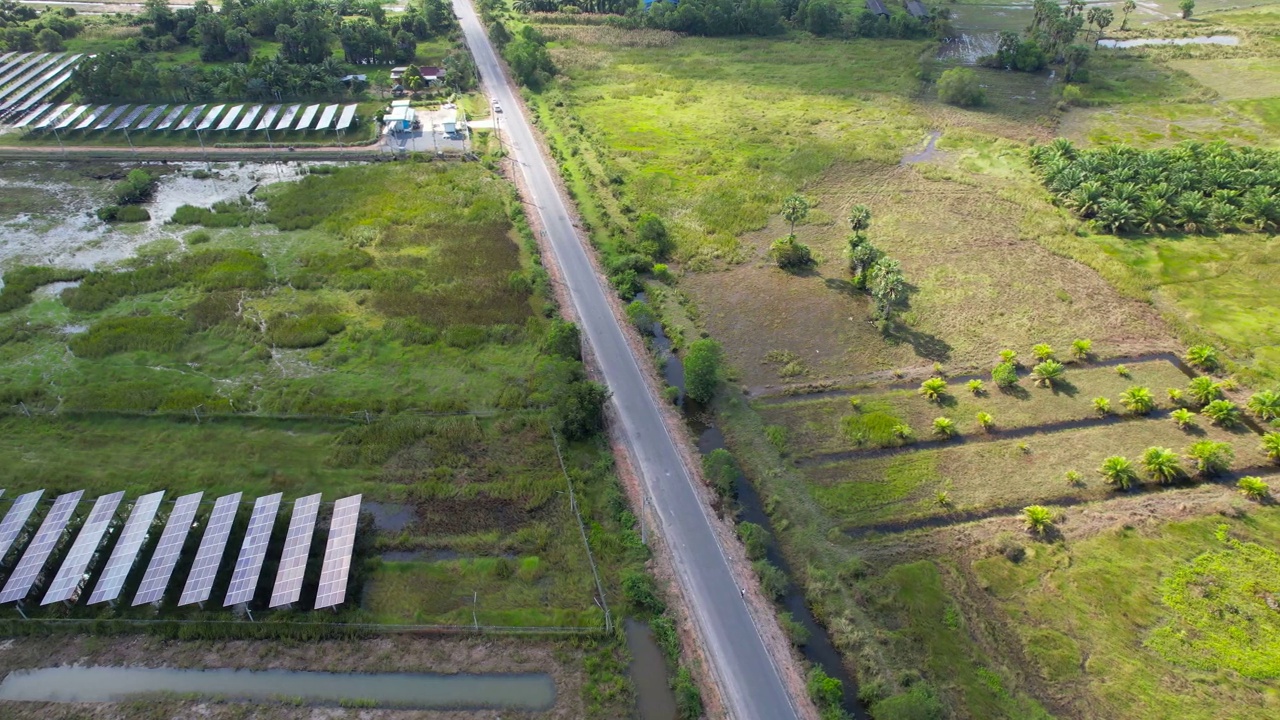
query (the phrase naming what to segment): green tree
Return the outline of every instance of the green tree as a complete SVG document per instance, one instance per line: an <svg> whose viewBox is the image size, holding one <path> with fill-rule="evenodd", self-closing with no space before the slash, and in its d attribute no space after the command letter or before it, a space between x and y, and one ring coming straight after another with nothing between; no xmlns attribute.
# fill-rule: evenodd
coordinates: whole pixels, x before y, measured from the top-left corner
<svg viewBox="0 0 1280 720"><path fill-rule="evenodd" d="M870 289L875 306L876 317L883 322L889 321L892 315L892 310L905 295L906 291L906 282L901 270L900 264L895 260L882 257L873 264L869 272L870 276Z"/></svg>
<svg viewBox="0 0 1280 720"><path fill-rule="evenodd" d="M986 99L984 90L981 86L977 74L971 69L963 67L954 67L943 72L937 83L939 99L945 103L963 107L979 106L985 104Z"/></svg>
<svg viewBox="0 0 1280 720"><path fill-rule="evenodd" d="M936 377L932 377L925 380L921 385L919 389L919 393L931 401L938 402L947 394L948 387L947 383L944 379Z"/></svg>
<svg viewBox="0 0 1280 720"><path fill-rule="evenodd" d="M545 353L571 360L581 360L581 341L579 329L576 324L562 320L558 318L553 318L550 323L546 334L542 342L542 349Z"/></svg>
<svg viewBox="0 0 1280 720"><path fill-rule="evenodd" d="M1047 359L1035 366L1031 373L1035 384L1044 387L1051 387L1056 383L1061 381L1065 374L1065 369L1061 362L1051 359Z"/></svg>
<svg viewBox="0 0 1280 720"><path fill-rule="evenodd" d="M1171 449L1158 447L1150 447L1144 452L1142 463L1149 476L1162 484L1166 484L1176 481L1182 474L1182 469L1178 457Z"/></svg>
<svg viewBox="0 0 1280 720"><path fill-rule="evenodd" d="M843 701L843 687L840 681L827 675L825 671L819 666L815 665L809 672L807 678L807 690L809 695L818 706L824 710L839 709Z"/></svg>
<svg viewBox="0 0 1280 720"><path fill-rule="evenodd" d="M641 251L656 260L666 259L674 249L674 243L663 221L656 215L652 213L644 213L639 218L636 224L636 236Z"/></svg>
<svg viewBox="0 0 1280 720"><path fill-rule="evenodd" d="M755 561L765 557L771 540L771 535L763 526L750 522L741 522L737 528L738 534L746 549L748 559Z"/></svg>
<svg viewBox="0 0 1280 720"><path fill-rule="evenodd" d="M1198 406L1203 406L1223 397L1221 385L1208 376L1197 376L1189 382L1186 394L1192 398Z"/></svg>
<svg viewBox="0 0 1280 720"><path fill-rule="evenodd" d="M557 399L555 408L558 430L569 440L585 439L599 432L604 426L604 405L609 395L607 388L601 384L585 380L568 384L557 393Z"/></svg>
<svg viewBox="0 0 1280 720"><path fill-rule="evenodd" d="M1198 344L1189 348L1184 358L1187 363L1209 372L1216 370L1218 366L1218 359L1216 350L1212 346L1205 344Z"/></svg>
<svg viewBox="0 0 1280 720"><path fill-rule="evenodd" d="M728 450L723 448L717 448L703 457L703 467L704 475L721 498L733 498L736 494L736 483L740 472L736 461Z"/></svg>
<svg viewBox="0 0 1280 720"><path fill-rule="evenodd" d="M689 347L684 364L686 392L691 399L704 404L709 403L714 396L721 378L722 353L720 345L715 340L703 338L693 342Z"/></svg>
<svg viewBox="0 0 1280 720"><path fill-rule="evenodd" d="M859 288L864 290L867 285L867 277L869 270L876 261L880 259L882 255L876 247L866 240L865 236L860 233L855 233L850 237L848 250L849 262L849 269L853 276L853 283Z"/></svg>
<svg viewBox="0 0 1280 720"><path fill-rule="evenodd" d="M1215 424L1225 427L1233 427L1241 423L1241 413L1239 407L1233 402L1223 399L1210 402L1201 410L1201 414L1207 417Z"/></svg>
<svg viewBox="0 0 1280 720"><path fill-rule="evenodd" d="M1131 462L1126 458L1118 455L1106 458L1103 462L1098 471L1106 483L1120 490L1128 490L1137 478Z"/></svg>
<svg viewBox="0 0 1280 720"><path fill-rule="evenodd" d="M872 216L870 208L863 204L856 204L850 209L849 220L850 228L855 233L862 233L867 231L870 227Z"/></svg>
<svg viewBox="0 0 1280 720"><path fill-rule="evenodd" d="M1120 28L1121 32L1125 30L1127 26L1127 20L1129 16L1137 8L1136 0L1124 0L1122 7L1123 18L1122 19L1122 24Z"/></svg>
<svg viewBox="0 0 1280 720"><path fill-rule="evenodd" d="M39 49L45 52L60 52L63 48L63 37L57 31L46 27L39 31L35 37L35 43Z"/></svg>
<svg viewBox="0 0 1280 720"><path fill-rule="evenodd" d="M1182 0L1179 2L1179 6L1181 13L1181 18L1185 20L1192 18L1195 6L1195 0Z"/></svg>
<svg viewBox="0 0 1280 720"><path fill-rule="evenodd" d="M789 583L785 573L767 560L758 560L753 563L753 567L760 581L761 588L767 597L775 600L782 597L786 592Z"/></svg>
<svg viewBox="0 0 1280 720"><path fill-rule="evenodd" d="M1018 379L1017 371L1012 362L1001 362L992 369L992 379L999 388L1010 388L1017 384Z"/></svg>
<svg viewBox="0 0 1280 720"><path fill-rule="evenodd" d="M1092 341L1087 339L1075 339L1072 344L1072 353L1073 357L1079 360L1086 360L1091 356L1092 350Z"/></svg>
<svg viewBox="0 0 1280 720"><path fill-rule="evenodd" d="M811 207L809 202L804 196L797 194L793 194L784 200L782 206L781 213L783 217L790 225L790 234L794 236L795 227L797 223L803 222L806 218Z"/></svg>
<svg viewBox="0 0 1280 720"><path fill-rule="evenodd" d="M798 271L811 266L814 262L810 248L805 244L798 241L794 234L774 240L771 246L770 253L779 268L793 272Z"/></svg>
<svg viewBox="0 0 1280 720"><path fill-rule="evenodd" d="M1198 474L1205 477L1211 477L1226 472L1234 458L1234 452L1231 446L1227 443L1203 440L1195 443L1188 447L1185 453L1188 459L1194 466Z"/></svg>
<svg viewBox="0 0 1280 720"><path fill-rule="evenodd" d="M666 609L665 603L658 594L656 585L651 577L645 572L641 570L632 570L624 573L621 579L621 584L624 598L632 607L641 612L660 616Z"/></svg>
<svg viewBox="0 0 1280 720"><path fill-rule="evenodd" d="M1155 402L1149 388L1141 386L1132 386L1124 391L1121 396L1121 401L1128 411L1135 415L1148 415L1155 407Z"/></svg>
<svg viewBox="0 0 1280 720"><path fill-rule="evenodd" d="M1049 509L1038 505L1032 505L1023 508L1024 519L1027 529L1031 532L1038 535L1044 535L1052 528L1053 522L1053 514Z"/></svg>
<svg viewBox="0 0 1280 720"><path fill-rule="evenodd" d="M1280 392L1265 390L1251 396L1247 404L1248 409L1263 421L1270 421L1280 418Z"/></svg>

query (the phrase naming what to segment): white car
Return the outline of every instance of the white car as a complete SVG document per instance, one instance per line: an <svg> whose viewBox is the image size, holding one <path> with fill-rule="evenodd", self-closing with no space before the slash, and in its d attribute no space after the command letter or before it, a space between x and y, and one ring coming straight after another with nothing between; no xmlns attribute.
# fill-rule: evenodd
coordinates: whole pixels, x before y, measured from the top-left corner
<svg viewBox="0 0 1280 720"><path fill-rule="evenodd" d="M494 113L503 113L502 109L498 101L494 100L492 105Z"/></svg>

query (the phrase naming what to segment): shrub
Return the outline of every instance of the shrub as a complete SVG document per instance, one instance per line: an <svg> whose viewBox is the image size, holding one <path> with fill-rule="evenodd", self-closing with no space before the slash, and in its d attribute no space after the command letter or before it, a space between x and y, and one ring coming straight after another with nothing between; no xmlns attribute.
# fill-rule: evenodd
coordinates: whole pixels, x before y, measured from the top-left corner
<svg viewBox="0 0 1280 720"><path fill-rule="evenodd" d="M972 69L961 67L956 67L944 71L938 81L938 97L942 102L962 107L980 106L985 103L985 91L980 85L978 76Z"/></svg>
<svg viewBox="0 0 1280 720"><path fill-rule="evenodd" d="M572 360L581 360L581 342L579 329L576 324L553 317L541 344L542 351L550 355Z"/></svg>
<svg viewBox="0 0 1280 720"><path fill-rule="evenodd" d="M1150 447L1144 453L1142 460L1143 467L1150 476L1161 484L1171 483L1181 477L1183 471L1177 456L1171 449L1158 447Z"/></svg>
<svg viewBox="0 0 1280 720"><path fill-rule="evenodd" d="M1239 480L1237 485L1243 495L1253 500L1261 502L1267 500L1270 496L1270 489L1268 484L1259 477L1253 476L1246 476Z"/></svg>
<svg viewBox="0 0 1280 720"><path fill-rule="evenodd" d="M755 561L764 558L767 552L771 537L770 533L762 526L751 522L743 522L738 525L737 532L746 549L748 559Z"/></svg>
<svg viewBox="0 0 1280 720"><path fill-rule="evenodd" d="M925 380L921 385L918 392L929 400L936 402L940 401L947 393L948 385L944 379L936 377L932 377Z"/></svg>
<svg viewBox="0 0 1280 720"><path fill-rule="evenodd" d="M1226 472L1234 458L1234 452L1231 446L1227 443L1203 440L1192 444L1187 448L1186 453L1187 457L1195 467L1198 474L1205 477L1211 477Z"/></svg>
<svg viewBox="0 0 1280 720"><path fill-rule="evenodd" d="M1211 372L1218 368L1219 363L1216 350L1212 346L1205 344L1198 344L1189 348L1184 358L1187 363L1206 371Z"/></svg>
<svg viewBox="0 0 1280 720"><path fill-rule="evenodd" d="M915 682L906 690L900 693L878 701L871 705L871 715L878 720L942 720L946 715L946 710L933 689L926 682Z"/></svg>
<svg viewBox="0 0 1280 720"><path fill-rule="evenodd" d="M675 677L672 681L672 688L675 696L678 715L681 720L696 720L703 716L703 704L699 689L694 681L688 668L682 666L677 672Z"/></svg>
<svg viewBox="0 0 1280 720"><path fill-rule="evenodd" d="M1223 397L1221 384L1216 382L1211 377L1199 376L1192 379L1189 383L1187 393L1198 405L1203 406Z"/></svg>
<svg viewBox="0 0 1280 720"><path fill-rule="evenodd" d="M177 349L186 338L186 323L175 317L164 315L130 316L105 319L91 326L88 331L74 336L69 340L68 345L75 355L82 358L101 358L115 353L133 351L169 352Z"/></svg>
<svg viewBox="0 0 1280 720"><path fill-rule="evenodd" d="M1126 457L1116 455L1106 458L1103 462L1098 471L1106 483L1120 490L1128 490L1137 479L1131 463Z"/></svg>
<svg viewBox="0 0 1280 720"><path fill-rule="evenodd" d="M1043 361L1053 359L1055 354L1053 348L1047 344L1042 343L1033 346L1032 351L1033 354L1038 360Z"/></svg>
<svg viewBox="0 0 1280 720"><path fill-rule="evenodd" d="M1018 363L1017 360L1017 352L1011 349L1002 349L999 353L1000 362L1010 364L1016 367Z"/></svg>
<svg viewBox="0 0 1280 720"><path fill-rule="evenodd" d="M1052 528L1053 520L1053 514L1049 509L1039 505L1032 505L1023 508L1024 521L1028 530L1035 534L1044 535Z"/></svg>
<svg viewBox="0 0 1280 720"><path fill-rule="evenodd" d="M957 431L954 421L946 417L938 417L933 422L933 429L935 434L945 439L953 437Z"/></svg>
<svg viewBox="0 0 1280 720"><path fill-rule="evenodd" d="M1076 359L1085 360L1091 356L1092 352L1092 341L1087 339L1075 339L1072 344L1072 354Z"/></svg>
<svg viewBox="0 0 1280 720"><path fill-rule="evenodd" d="M704 475L720 497L729 498L734 497L736 490L736 482L740 471L733 456L727 449L718 448L704 456L702 463Z"/></svg>
<svg viewBox="0 0 1280 720"><path fill-rule="evenodd" d="M604 428L604 407L609 395L607 388L602 384L586 380L565 384L557 393L554 410L557 428L568 440L579 440L591 437Z"/></svg>
<svg viewBox="0 0 1280 720"><path fill-rule="evenodd" d="M1280 392L1265 390L1252 395L1247 404L1248 409L1263 421L1269 421L1280 418Z"/></svg>
<svg viewBox="0 0 1280 720"><path fill-rule="evenodd" d="M781 455L785 456L787 453L787 433L785 427L778 425L769 425L764 428L766 438L770 444Z"/></svg>
<svg viewBox="0 0 1280 720"><path fill-rule="evenodd" d="M1155 409L1155 402L1149 388L1141 386L1132 386L1124 391L1121 396L1121 402L1129 412L1135 415L1146 415Z"/></svg>
<svg viewBox="0 0 1280 720"><path fill-rule="evenodd" d="M1012 362L1007 361L999 364L992 369L992 379L999 388L1010 388L1017 384L1018 378L1016 368Z"/></svg>
<svg viewBox="0 0 1280 720"><path fill-rule="evenodd" d="M977 412L976 419L980 427L984 430L989 431L993 428L994 422L993 416L986 412Z"/></svg>
<svg viewBox="0 0 1280 720"><path fill-rule="evenodd" d="M753 567L760 581L761 588L767 597L776 600L781 598L787 592L788 581L784 572L776 566L766 560L758 560L753 563Z"/></svg>
<svg viewBox="0 0 1280 720"><path fill-rule="evenodd" d="M984 390L984 384L982 380L978 379L972 379L967 382L967 387L973 395L977 396L983 394Z"/></svg>
<svg viewBox="0 0 1280 720"><path fill-rule="evenodd" d="M1280 462L1280 432L1268 432L1263 437L1261 441L1261 448L1271 461Z"/></svg>
<svg viewBox="0 0 1280 720"><path fill-rule="evenodd" d="M1117 374L1122 377L1127 378L1131 377L1131 372L1127 366L1123 365L1117 365L1115 369Z"/></svg>
<svg viewBox="0 0 1280 720"><path fill-rule="evenodd" d="M1111 405L1109 398L1103 397L1097 397L1093 399L1094 410L1101 415L1107 415L1112 412Z"/></svg>
<svg viewBox="0 0 1280 720"><path fill-rule="evenodd" d="M149 200L155 189L156 181L149 172L140 169L136 169L129 172L125 179L115 185L113 192L116 204L121 205L138 204Z"/></svg>
<svg viewBox="0 0 1280 720"><path fill-rule="evenodd" d="M779 268L790 271L798 271L810 267L814 262L810 248L796 239L793 234L773 241L771 245L770 254Z"/></svg>
<svg viewBox="0 0 1280 720"><path fill-rule="evenodd" d="M641 251L656 260L665 259L674 249L674 244L662 220L652 213L645 213L640 215L635 228L637 241Z"/></svg>
<svg viewBox="0 0 1280 720"><path fill-rule="evenodd" d="M26 305L34 291L42 286L56 282L79 281L89 273L85 270L34 266L20 266L6 272L3 277L3 286L0 290L0 313L7 312Z"/></svg>
<svg viewBox="0 0 1280 720"><path fill-rule="evenodd" d="M709 402L714 396L721 378L721 349L718 343L710 339L699 339L690 345L684 361L686 392L691 399L704 404Z"/></svg>
<svg viewBox="0 0 1280 720"><path fill-rule="evenodd" d="M629 301L645 289L639 275L632 269L627 269L615 274L610 274L610 281L616 291L621 298Z"/></svg>
<svg viewBox="0 0 1280 720"><path fill-rule="evenodd" d="M815 665L808 673L806 684L808 693L812 700L824 711L831 709L840 709L843 701L843 686L839 680L831 677L819 666Z"/></svg>
<svg viewBox="0 0 1280 720"><path fill-rule="evenodd" d="M1046 359L1035 366L1032 371L1033 380L1035 384L1044 387L1051 387L1062 379L1065 373L1065 369L1061 362L1051 359Z"/></svg>
<svg viewBox="0 0 1280 720"><path fill-rule="evenodd" d="M1185 408L1178 408L1171 412L1171 417L1180 429L1188 429L1196 426L1195 419L1195 415L1189 410Z"/></svg>
<svg viewBox="0 0 1280 720"><path fill-rule="evenodd" d="M332 314L306 314L298 316L278 316L269 321L265 335L267 342L273 346L287 348L307 348L322 345L333 335L345 330L345 322L340 316Z"/></svg>
<svg viewBox="0 0 1280 720"><path fill-rule="evenodd" d="M185 243L190 246L202 244L209 242L212 238L211 234L207 231L203 230L197 230L187 234L184 238Z"/></svg>
<svg viewBox="0 0 1280 720"><path fill-rule="evenodd" d="M1241 412L1236 404L1227 400L1216 400L1209 403L1201 410L1201 414L1209 418L1215 424L1225 427L1233 427L1241 423Z"/></svg>
<svg viewBox="0 0 1280 720"><path fill-rule="evenodd" d="M114 217L114 221L127 223L136 222L145 222L151 220L150 213L144 208L132 205L119 206Z"/></svg>
<svg viewBox="0 0 1280 720"><path fill-rule="evenodd" d="M626 313L630 321L638 330L644 334L650 335L654 334L655 325L657 322L657 317L650 305L640 300L637 300L630 303L626 308Z"/></svg>
<svg viewBox="0 0 1280 720"><path fill-rule="evenodd" d="M624 573L621 580L623 595L627 602L638 611L659 615L665 612L666 607L665 603L658 595L656 586L652 578L645 572L638 570L631 570Z"/></svg>

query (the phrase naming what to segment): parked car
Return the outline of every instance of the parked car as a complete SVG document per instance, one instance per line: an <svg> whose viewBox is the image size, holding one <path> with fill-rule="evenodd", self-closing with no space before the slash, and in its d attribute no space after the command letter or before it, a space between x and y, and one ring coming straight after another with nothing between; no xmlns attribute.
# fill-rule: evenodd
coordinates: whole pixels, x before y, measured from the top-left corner
<svg viewBox="0 0 1280 720"><path fill-rule="evenodd" d="M502 109L498 101L494 100L492 105L494 113L503 113Z"/></svg>

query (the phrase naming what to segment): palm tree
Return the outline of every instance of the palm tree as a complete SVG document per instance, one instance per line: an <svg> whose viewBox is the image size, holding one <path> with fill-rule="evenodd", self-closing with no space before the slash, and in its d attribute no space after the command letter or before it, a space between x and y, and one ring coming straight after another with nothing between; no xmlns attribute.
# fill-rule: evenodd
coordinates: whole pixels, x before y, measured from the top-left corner
<svg viewBox="0 0 1280 720"><path fill-rule="evenodd" d="M984 390L984 382L980 379L972 379L967 382L967 387L973 395L978 396L983 394Z"/></svg>
<svg viewBox="0 0 1280 720"><path fill-rule="evenodd" d="M999 352L999 356L1002 363L1007 363L1017 365L1017 352L1011 349L1004 349Z"/></svg>
<svg viewBox="0 0 1280 720"><path fill-rule="evenodd" d="M1070 209L1080 216L1087 219L1096 216L1105 197L1105 191L1101 183L1096 181L1087 181L1081 183L1066 196L1065 202Z"/></svg>
<svg viewBox="0 0 1280 720"><path fill-rule="evenodd" d="M1174 421L1180 429L1187 429L1195 426L1195 415L1189 410L1185 408L1179 408L1172 411L1171 416Z"/></svg>
<svg viewBox="0 0 1280 720"><path fill-rule="evenodd" d="M1280 392L1265 390L1254 394L1249 400L1247 404L1248 409L1264 421L1269 421L1280 418Z"/></svg>
<svg viewBox="0 0 1280 720"><path fill-rule="evenodd" d="M1042 361L1052 359L1054 356L1054 350L1049 344L1041 343L1032 347L1032 353L1037 359Z"/></svg>
<svg viewBox="0 0 1280 720"><path fill-rule="evenodd" d="M1050 510L1042 506L1036 505L1024 507L1023 512L1026 525L1029 531L1039 535L1044 535L1052 528L1053 520L1053 516Z"/></svg>
<svg viewBox="0 0 1280 720"><path fill-rule="evenodd" d="M943 378L931 377L923 382L919 389L919 393L931 401L937 402L946 395L948 387L947 383Z"/></svg>
<svg viewBox="0 0 1280 720"><path fill-rule="evenodd" d="M989 431L992 429L994 422L993 416L986 412L977 412L976 419L980 427L985 431Z"/></svg>
<svg viewBox="0 0 1280 720"><path fill-rule="evenodd" d="M1127 24L1127 20L1130 14L1136 9L1137 5L1135 0L1124 0L1122 7L1123 16L1122 23L1120 30L1125 31Z"/></svg>
<svg viewBox="0 0 1280 720"><path fill-rule="evenodd" d="M1254 229L1260 232L1277 230L1280 226L1280 200L1271 189L1260 185L1253 188L1244 196L1242 204L1242 219Z"/></svg>
<svg viewBox="0 0 1280 720"><path fill-rule="evenodd" d="M945 439L952 437L956 434L956 428L954 422L950 418L944 417L939 417L934 420L933 425L934 433Z"/></svg>
<svg viewBox="0 0 1280 720"><path fill-rule="evenodd" d="M1238 487L1243 494L1250 499L1260 502L1266 501L1270 496L1270 486L1260 478L1255 476L1247 476L1241 478L1238 482Z"/></svg>
<svg viewBox="0 0 1280 720"><path fill-rule="evenodd" d="M1240 408L1234 403L1223 399L1210 402L1201 410L1201 414L1209 418L1215 424L1225 427L1233 427L1240 423L1241 417Z"/></svg>
<svg viewBox="0 0 1280 720"><path fill-rule="evenodd" d="M1221 384L1206 376L1197 376L1189 382L1187 393L1199 406L1203 406L1222 397L1222 391Z"/></svg>
<svg viewBox="0 0 1280 720"><path fill-rule="evenodd" d="M1130 413L1137 415L1147 415L1155 408L1155 402L1149 388L1141 386L1133 386L1122 392L1121 399L1122 403Z"/></svg>
<svg viewBox="0 0 1280 720"><path fill-rule="evenodd" d="M1167 217L1169 208L1167 202L1161 198L1147 196L1140 201L1135 212L1135 220L1141 232L1149 234L1158 234L1165 231L1168 221Z"/></svg>
<svg viewBox="0 0 1280 720"><path fill-rule="evenodd" d="M1261 441L1261 449L1267 455L1269 459L1275 462L1280 462L1280 432L1269 432L1264 435Z"/></svg>
<svg viewBox="0 0 1280 720"><path fill-rule="evenodd" d="M1132 464L1127 458L1118 455L1105 458L1098 472L1102 475L1106 483L1115 487L1120 490L1128 490L1136 479L1136 474L1133 469Z"/></svg>
<svg viewBox="0 0 1280 720"><path fill-rule="evenodd" d="M1072 356L1079 360L1087 360L1091 354L1092 348L1092 344L1091 340L1085 339L1075 339L1072 344Z"/></svg>
<svg viewBox="0 0 1280 720"><path fill-rule="evenodd" d="M1111 404L1109 399L1105 397L1095 397L1093 400L1095 411L1102 415L1107 415L1111 413Z"/></svg>
<svg viewBox="0 0 1280 720"><path fill-rule="evenodd" d="M849 221L852 231L856 233L862 233L869 229L871 220L871 211L868 206L861 204L856 204L850 209Z"/></svg>
<svg viewBox="0 0 1280 720"><path fill-rule="evenodd" d="M1130 228L1133 222L1135 215L1133 207L1127 202L1114 198L1110 198L1101 203L1096 218L1100 226L1109 233L1118 234Z"/></svg>
<svg viewBox="0 0 1280 720"><path fill-rule="evenodd" d="M1208 477L1225 472L1229 468L1234 456L1233 448L1227 443L1203 440L1190 445L1186 451L1187 458L1191 461L1201 476Z"/></svg>
<svg viewBox="0 0 1280 720"><path fill-rule="evenodd" d="M1049 359L1036 365L1032 371L1033 382L1037 385L1043 387L1051 387L1057 382L1061 380L1064 375L1065 369L1061 363L1055 360Z"/></svg>
<svg viewBox="0 0 1280 720"><path fill-rule="evenodd" d="M1175 224L1187 233L1202 233L1209 229L1209 207L1207 202L1200 194L1188 192L1179 196L1176 203L1177 219Z"/></svg>
<svg viewBox="0 0 1280 720"><path fill-rule="evenodd" d="M1144 453L1142 460L1144 468L1151 477L1162 484L1168 484L1178 479L1183 473L1178 457L1171 449L1158 447L1150 447Z"/></svg>
<svg viewBox="0 0 1280 720"><path fill-rule="evenodd" d="M790 234L794 235L794 229L796 224L803 221L806 218L811 206L806 198L798 194L787 197L783 202L781 213L784 219L790 223Z"/></svg>

